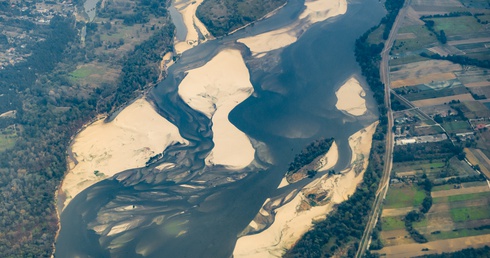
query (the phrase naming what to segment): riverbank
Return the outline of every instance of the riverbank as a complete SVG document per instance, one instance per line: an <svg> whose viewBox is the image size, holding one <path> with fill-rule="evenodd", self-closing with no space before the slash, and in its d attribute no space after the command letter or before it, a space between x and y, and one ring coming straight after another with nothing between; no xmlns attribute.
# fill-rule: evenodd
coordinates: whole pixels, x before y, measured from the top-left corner
<svg viewBox="0 0 490 258"><path fill-rule="evenodd" d="M287 27L271 31L250 37L239 39L238 42L245 44L251 51L254 56L260 57L270 51L285 47L297 41L300 35L305 31L313 24L320 22L339 15L345 14L347 10L347 0L305 0L305 8L299 17L299 19Z"/></svg>
<svg viewBox="0 0 490 258"><path fill-rule="evenodd" d="M211 152L206 159L207 165L223 165L235 169L243 168L250 164L254 159L255 151L247 135L240 131L229 121L228 116L233 109L251 95L253 91L253 87L250 81L250 77L249 72L241 55L240 51L232 49L225 49L220 52L207 63L201 67L188 71L187 75L182 81L179 86L178 92L181 98L192 108L202 113L212 120L213 141L215 145Z"/></svg>
<svg viewBox="0 0 490 258"><path fill-rule="evenodd" d="M71 146L72 158L69 158L69 169L59 189L59 194L64 196L64 203L59 205L62 209L79 193L90 186L117 173L127 169L143 167L150 157L163 152L167 146L177 143L188 143L180 135L177 127L158 114L153 106L144 98L140 98L124 109L111 122L105 123L103 118L88 126L75 137Z"/></svg>
<svg viewBox="0 0 490 258"><path fill-rule="evenodd" d="M305 186L291 201L273 211L276 213L273 224L265 230L257 234L245 236L238 239L233 253L234 257L280 257L298 241L300 237L313 227L313 222L324 219L328 213L333 210L333 206L346 200L354 193L358 185L362 180L363 176L368 164L368 160L372 142L372 137L375 131L378 121L352 135L349 139L349 143L352 153L351 165L339 175L330 176L328 173ZM326 165L322 169L327 170L335 165L336 160L328 160ZM252 221L250 226L257 226L257 221ZM331 149L327 155L331 152L335 152L335 149ZM314 206L310 205L313 202L317 204ZM322 195L322 199L317 198Z"/></svg>
<svg viewBox="0 0 490 258"><path fill-rule="evenodd" d="M197 18L196 13L197 8L204 0L195 0L190 1L182 0L180 1L176 1L174 5L178 12L182 15L183 21L187 31L185 41L181 42L175 42L175 51L178 55L189 49L199 44L200 43L204 42L208 39L212 39L212 36L207 29L203 23Z"/></svg>
<svg viewBox="0 0 490 258"><path fill-rule="evenodd" d="M364 90L360 84L357 78L353 76L348 79L336 92L337 99L336 108L351 115L355 116L359 116L363 115L367 112L367 108L365 98L366 94Z"/></svg>

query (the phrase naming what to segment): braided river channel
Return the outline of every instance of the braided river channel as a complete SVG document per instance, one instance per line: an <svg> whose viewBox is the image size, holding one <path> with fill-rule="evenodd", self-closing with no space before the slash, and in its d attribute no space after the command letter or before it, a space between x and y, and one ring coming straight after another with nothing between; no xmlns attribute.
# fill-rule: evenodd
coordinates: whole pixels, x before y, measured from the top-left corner
<svg viewBox="0 0 490 258"><path fill-rule="evenodd" d="M304 6L302 0L289 0L287 4L272 16L225 37L207 41L183 53L176 63L169 68L167 77L149 92L150 99L156 104L159 114L178 127L181 135L189 143L169 146L161 159L147 167L127 170L87 188L73 199L61 214L61 228L56 244L55 257L231 257L238 237L255 216L266 199L288 193L305 185L311 178L282 188L277 188L295 154L299 153L306 145L319 138L334 137L339 149L339 159L334 169L344 169L351 159L348 137L378 119L372 95L362 77L354 55L355 40L368 29L377 24L385 13L381 3L376 0L350 0L346 13L313 25L306 30L296 42L284 48L271 51L262 57L253 56L248 47L236 40L284 27L297 20ZM234 169L224 166L206 164L205 159L214 146L213 140L212 121L206 115L193 109L179 97L178 88L187 71L204 65L224 49L240 50L249 71L254 93L230 112L229 119L233 125L249 137L255 150L255 160L245 168ZM357 77L366 92L367 114L355 118L336 109L336 90L352 75ZM138 226L117 234L95 230L107 224L122 224L135 221ZM175 21L178 32L182 25Z"/></svg>

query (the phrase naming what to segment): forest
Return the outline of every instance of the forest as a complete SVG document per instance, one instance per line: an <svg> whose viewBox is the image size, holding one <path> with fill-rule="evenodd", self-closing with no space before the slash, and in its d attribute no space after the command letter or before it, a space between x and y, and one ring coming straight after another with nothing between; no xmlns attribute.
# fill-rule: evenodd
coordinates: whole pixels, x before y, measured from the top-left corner
<svg viewBox="0 0 490 258"><path fill-rule="evenodd" d="M160 72L157 68L161 57L165 52L172 51L172 41L174 30L169 18L154 35L131 51L126 57L118 61L123 69L116 84L104 84L102 88L83 88L70 80L68 74L88 59L87 50L81 47L78 35L79 24L71 16L53 18L48 26L34 28L37 33L43 33L45 40L40 41L28 49L32 54L24 61L0 70L0 95L7 100L8 106L1 100L0 113L10 110L16 110L16 118L2 119L1 129L14 124L18 135L15 145L9 150L0 152L0 189L2 200L0 207L0 252L3 257L50 257L54 248L53 244L58 225L57 213L55 207L55 193L66 170L66 152L72 136L86 123L99 113L112 112L122 106L154 83ZM141 12L151 16L152 12Z"/></svg>
<svg viewBox="0 0 490 258"><path fill-rule="evenodd" d="M316 158L321 155L326 154L334 141L333 137L327 139L323 139L317 140L313 142L303 149L300 153L295 156L294 161L290 163L289 167L288 172L293 172L310 163Z"/></svg>
<svg viewBox="0 0 490 258"><path fill-rule="evenodd" d="M206 0L197 9L196 15L204 24L212 35L218 37L223 36L241 27L259 19L275 9L286 3L286 0L250 0L246 1L224 0Z"/></svg>

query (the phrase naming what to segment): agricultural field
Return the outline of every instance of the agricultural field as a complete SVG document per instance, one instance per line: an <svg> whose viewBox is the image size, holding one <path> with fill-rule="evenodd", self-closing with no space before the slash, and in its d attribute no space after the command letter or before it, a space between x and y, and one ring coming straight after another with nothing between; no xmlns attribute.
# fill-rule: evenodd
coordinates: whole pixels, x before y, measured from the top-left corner
<svg viewBox="0 0 490 258"><path fill-rule="evenodd" d="M453 101L458 101L462 102L469 101L473 101L474 99L470 93L465 93L467 94L461 94L449 96L426 99L425 99L414 101L413 100L412 104L417 107L422 107L435 105L439 105L449 103Z"/></svg>
<svg viewBox="0 0 490 258"><path fill-rule="evenodd" d="M384 247L376 253L381 254L386 254L392 257L410 257L425 254L451 250L455 251L463 248L469 244L475 247L481 246L490 239L490 187L486 181L437 185L432 188L432 197L433 203L431 209L427 212L422 220L413 223L413 227L427 239L427 243L416 243L405 229L404 216L415 207L401 207L412 203L416 199L420 200L420 196L410 195L415 198L411 201L405 198L399 197L395 198L406 205L398 205L385 206L380 220L382 227L381 237ZM405 184L401 189L397 187L394 191L389 191L386 201L396 195L409 194L417 191Z"/></svg>
<svg viewBox="0 0 490 258"><path fill-rule="evenodd" d="M442 125L447 132L451 134L463 133L467 132L471 132L473 131L470 125L467 121L449 121L451 122L446 122L442 123Z"/></svg>
<svg viewBox="0 0 490 258"><path fill-rule="evenodd" d="M14 126L11 126L4 129L0 130L0 152L2 152L9 149L13 147L15 143L17 138L17 134L16 130Z"/></svg>
<svg viewBox="0 0 490 258"><path fill-rule="evenodd" d="M464 102L459 105L458 106L462 113L463 112L465 117L469 119L471 119L488 118L490 115L490 111L487 106L478 101L466 101L468 102Z"/></svg>
<svg viewBox="0 0 490 258"><path fill-rule="evenodd" d="M426 174L430 177L433 175L437 175L446 169L448 164L443 160L427 160L423 161L401 162L394 163L393 168L393 172L396 177L419 176Z"/></svg>
<svg viewBox="0 0 490 258"><path fill-rule="evenodd" d="M404 162L397 162L393 164L393 175L398 178L411 177L420 177L426 174L428 178L435 182L439 182L446 178L456 176L462 177L479 175L466 162L459 160L455 157L453 157L448 160L441 159L431 160L423 160Z"/></svg>
<svg viewBox="0 0 490 258"><path fill-rule="evenodd" d="M430 83L437 81L443 82L457 78L454 72L459 71L462 69L461 65L452 63L452 62L440 60L428 60L426 61L416 62L402 65L390 66L390 71L391 87L394 88ZM444 85L437 87L438 88L444 88Z"/></svg>
<svg viewBox="0 0 490 258"><path fill-rule="evenodd" d="M490 160L481 150L477 149L469 148L465 148L466 157L470 163L474 165L474 166L478 165L480 171L488 177L490 177Z"/></svg>
<svg viewBox="0 0 490 258"><path fill-rule="evenodd" d="M428 30L424 25L411 25L404 27L400 28L398 36L395 44L392 49L392 54L396 56L399 55L403 56L415 52L423 50L425 46L436 43L437 39L435 35Z"/></svg>
<svg viewBox="0 0 490 258"><path fill-rule="evenodd" d="M430 18L425 20L431 20L435 22L434 30L438 32L443 30L449 39L456 39L468 37L466 35L476 36L480 33L488 33L485 25L478 22L474 16L460 16L458 17L450 17Z"/></svg>
<svg viewBox="0 0 490 258"><path fill-rule="evenodd" d="M486 5L482 3L477 4L455 0L448 1L436 0L412 1L407 14L400 27L393 47L391 51L390 70L391 87L398 93L418 107L425 107L447 103L451 101L472 102L478 101L484 103L490 94L490 77L488 69L462 65L442 60L432 60L428 57L434 54L442 56L450 55L465 56L481 60L490 60L490 26L487 22L487 18L490 18L490 9L476 9L472 6ZM468 118L473 118L489 116L490 112L487 105L483 104L468 113ZM422 57L423 53L427 55Z"/></svg>
<svg viewBox="0 0 490 258"><path fill-rule="evenodd" d="M418 207L422 202L425 196L425 194L421 189L416 186L403 184L397 184L389 188L384 205L385 209L390 209L410 207Z"/></svg>
<svg viewBox="0 0 490 258"><path fill-rule="evenodd" d="M104 82L110 82L119 76L119 72L115 69L108 68L106 64L102 64L95 62L93 62L88 64L82 65L68 75L70 80L75 83L82 85L88 84L93 87L97 87L97 86Z"/></svg>

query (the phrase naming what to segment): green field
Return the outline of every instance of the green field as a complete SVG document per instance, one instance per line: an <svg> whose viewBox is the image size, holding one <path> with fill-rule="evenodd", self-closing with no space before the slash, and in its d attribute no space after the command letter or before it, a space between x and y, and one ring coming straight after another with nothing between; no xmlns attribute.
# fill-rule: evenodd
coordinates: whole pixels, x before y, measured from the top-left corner
<svg viewBox="0 0 490 258"><path fill-rule="evenodd" d="M461 133L471 131L472 129L468 122L464 121L453 121L451 122L446 122L442 123L442 125L448 132L449 133Z"/></svg>
<svg viewBox="0 0 490 258"><path fill-rule="evenodd" d="M392 52L394 54L404 53L406 51L411 51L422 50L426 48L430 44L437 42L436 36L431 32L423 25L410 25L412 26L407 26L400 28L398 32L399 34L406 33L413 33L417 37L412 39L406 39L396 40L393 47Z"/></svg>
<svg viewBox="0 0 490 258"><path fill-rule="evenodd" d="M466 182L461 184L462 186L467 188L468 187L486 186L488 186L488 183L485 181L477 181L473 182Z"/></svg>
<svg viewBox="0 0 490 258"><path fill-rule="evenodd" d="M414 54L412 55L406 55L389 60L389 64L390 66L394 66L406 64L411 63L423 61L430 60L429 58L423 57L418 54Z"/></svg>
<svg viewBox="0 0 490 258"><path fill-rule="evenodd" d="M463 50L469 50L477 48L483 48L485 47L485 43L484 42L480 42L478 43L462 44L456 46L458 49Z"/></svg>
<svg viewBox="0 0 490 258"><path fill-rule="evenodd" d="M449 231L443 231L437 234L427 234L425 235L426 237L429 241L433 241L447 239L458 238L472 236L488 234L490 234L490 229L477 230L473 229L457 229L459 230Z"/></svg>
<svg viewBox="0 0 490 258"><path fill-rule="evenodd" d="M486 219L490 218L490 207L486 206L474 206L470 207L464 207L451 209L450 214L451 212L451 218L456 222L462 222L470 220L473 220Z"/></svg>
<svg viewBox="0 0 490 258"><path fill-rule="evenodd" d="M462 16L458 17L450 17L432 18L426 20L433 20L435 23L434 30L438 32L443 29L445 33L448 36L477 33L484 30L484 25L478 23L476 19L472 16Z"/></svg>
<svg viewBox="0 0 490 258"><path fill-rule="evenodd" d="M425 194L423 190L421 190L414 186L408 186L400 188L391 187L388 192L385 202L384 207L387 208L397 208L412 207L416 207L420 206L422 202L425 197Z"/></svg>
<svg viewBox="0 0 490 258"><path fill-rule="evenodd" d="M424 173L431 177L437 176L437 173L439 173L446 168L446 164L444 160L432 160L434 161L426 160L414 162L397 162L393 164L393 171L396 173L401 173L405 172L414 171L416 175L423 175Z"/></svg>
<svg viewBox="0 0 490 258"><path fill-rule="evenodd" d="M434 192L436 191L447 190L454 189L454 185L452 184L447 184L443 185L433 186L432 190L430 191Z"/></svg>
<svg viewBox="0 0 490 258"><path fill-rule="evenodd" d="M468 93L468 90L460 84L454 87L441 89L439 90L434 90L427 87L425 90L420 90L420 88L425 86L420 85L418 86L414 86L406 87L406 89L414 88L420 91L412 93L411 93L404 95L405 98L411 101L412 101L435 98L444 97ZM406 90L401 88L400 88L395 92L399 92L402 90Z"/></svg>
<svg viewBox="0 0 490 258"><path fill-rule="evenodd" d="M485 201L490 200L490 192L483 192L479 193L475 193L467 194L455 195L451 196L434 198L433 201L434 204L439 203L447 203L464 201L477 200L482 200L482 202L487 202Z"/></svg>
<svg viewBox="0 0 490 258"><path fill-rule="evenodd" d="M383 231L395 230L404 229L405 227L404 221L402 220L403 218L403 216L395 216L391 217L383 217L381 218L382 228Z"/></svg>
<svg viewBox="0 0 490 258"><path fill-rule="evenodd" d="M72 72L68 75L76 80L80 79L84 79L92 74L103 74L103 70L100 69L100 67L92 66L83 66Z"/></svg>
<svg viewBox="0 0 490 258"><path fill-rule="evenodd" d="M93 83L97 85L104 81L111 80L115 76L117 76L112 69L106 67L106 66L96 63L82 66L77 69L69 74L70 80L75 83L81 83L88 84Z"/></svg>
<svg viewBox="0 0 490 258"><path fill-rule="evenodd" d="M13 147L15 144L17 137L17 135L15 131L11 128L5 128L7 129L0 130L0 152L2 152Z"/></svg>
<svg viewBox="0 0 490 258"><path fill-rule="evenodd" d="M112 31L105 33L101 33L100 38L103 41L109 41L113 42L118 41L122 39L126 40L131 38L131 36L134 36L138 30L139 26L118 26L117 29L114 29L114 26Z"/></svg>
<svg viewBox="0 0 490 258"><path fill-rule="evenodd" d="M12 148L15 144L16 139L8 136L2 135L0 135L0 152L2 152L6 150L7 149Z"/></svg>
<svg viewBox="0 0 490 258"><path fill-rule="evenodd" d="M477 101L468 101L463 103L470 112L475 112L488 111L488 108L481 103Z"/></svg>
<svg viewBox="0 0 490 258"><path fill-rule="evenodd" d="M401 172L401 171L420 170L427 170L436 168L440 168L445 166L445 161L441 159L436 159L438 160L425 160L413 162L398 162L394 163L393 167L394 171Z"/></svg>
<svg viewBox="0 0 490 258"><path fill-rule="evenodd" d="M428 223L428 220L426 216L425 218L418 222L413 222L413 227L416 228L423 228L427 227Z"/></svg>

